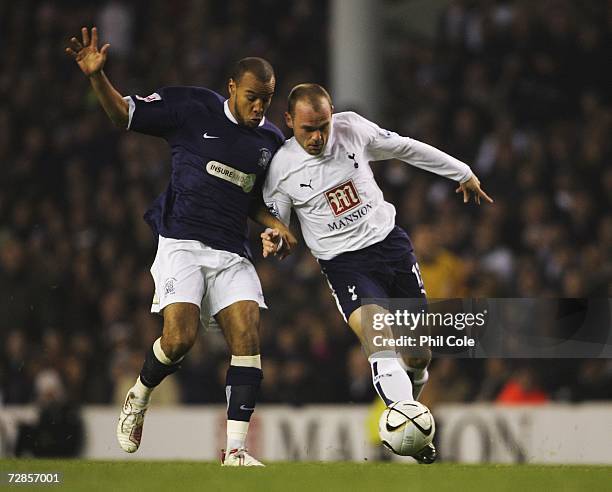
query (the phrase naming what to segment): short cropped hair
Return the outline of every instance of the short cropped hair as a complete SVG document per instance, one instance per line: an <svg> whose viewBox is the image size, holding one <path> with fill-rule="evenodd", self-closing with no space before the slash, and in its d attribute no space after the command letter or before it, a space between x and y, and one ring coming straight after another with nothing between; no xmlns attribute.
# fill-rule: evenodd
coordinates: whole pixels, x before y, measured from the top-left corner
<svg viewBox="0 0 612 492"><path fill-rule="evenodd" d="M263 82L268 82L275 77L274 71L272 65L265 59L257 57L247 57L238 61L234 66L231 72L230 76L238 86L241 79L246 72L249 72L255 76L258 81Z"/></svg>
<svg viewBox="0 0 612 492"><path fill-rule="evenodd" d="M305 100L318 112L321 108L321 99L325 99L332 108L332 101L330 96L326 89L321 86L322 85L311 83L304 83L296 86L292 89L288 97L288 111L291 116L294 116L295 107L298 101Z"/></svg>

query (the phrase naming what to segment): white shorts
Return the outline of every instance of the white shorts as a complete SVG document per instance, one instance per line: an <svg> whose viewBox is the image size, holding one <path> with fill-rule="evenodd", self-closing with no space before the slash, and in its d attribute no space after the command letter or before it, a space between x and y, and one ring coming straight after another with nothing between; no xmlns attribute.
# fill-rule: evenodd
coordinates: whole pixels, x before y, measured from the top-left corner
<svg viewBox="0 0 612 492"><path fill-rule="evenodd" d="M151 271L155 285L155 293L150 312L159 313L168 305L178 302L187 302L200 306L200 318L204 328L215 327L214 315L224 308L238 301L249 300L257 302L261 308L267 309L263 295L261 285L253 264L247 259L235 253L213 249L196 240L180 240L159 236L157 252Z"/></svg>

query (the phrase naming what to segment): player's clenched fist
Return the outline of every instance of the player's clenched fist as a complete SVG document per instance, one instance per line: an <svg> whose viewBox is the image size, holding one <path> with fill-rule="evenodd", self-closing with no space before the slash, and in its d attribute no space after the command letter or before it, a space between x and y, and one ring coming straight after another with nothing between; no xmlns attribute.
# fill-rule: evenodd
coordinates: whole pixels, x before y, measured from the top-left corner
<svg viewBox="0 0 612 492"><path fill-rule="evenodd" d="M97 28L93 27L91 31L91 37L88 29L84 26L81 30L82 36L82 42L75 37L70 38L71 46L65 49L66 53L72 56L75 60L84 74L88 76L98 73L103 69L106 60L108 48L111 44L104 44L100 50L98 50L98 37Z"/></svg>

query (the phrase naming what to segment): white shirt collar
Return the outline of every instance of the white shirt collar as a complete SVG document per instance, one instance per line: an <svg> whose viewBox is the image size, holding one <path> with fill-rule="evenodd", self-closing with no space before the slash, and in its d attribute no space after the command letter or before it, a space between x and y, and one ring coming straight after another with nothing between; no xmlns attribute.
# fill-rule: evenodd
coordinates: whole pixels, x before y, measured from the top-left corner
<svg viewBox="0 0 612 492"><path fill-rule="evenodd" d="M231 112L229 108L228 100L227 98L224 102L224 112L227 118L232 122L237 125L239 124L238 122L234 116ZM265 118L264 116L258 126L260 127L264 125L265 123Z"/></svg>

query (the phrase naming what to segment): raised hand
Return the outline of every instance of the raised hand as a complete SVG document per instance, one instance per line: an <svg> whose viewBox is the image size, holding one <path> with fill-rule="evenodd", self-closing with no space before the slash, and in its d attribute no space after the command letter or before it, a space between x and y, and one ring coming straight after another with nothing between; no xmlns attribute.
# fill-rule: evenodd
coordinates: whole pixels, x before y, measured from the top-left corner
<svg viewBox="0 0 612 492"><path fill-rule="evenodd" d="M73 57L84 74L88 77L92 75L100 72L103 68L106 61L109 44L104 44L100 50L98 50L98 37L97 28L93 27L91 31L91 39L87 27L81 28L82 38L82 42L75 37L70 38L71 46L65 49L66 53Z"/></svg>

